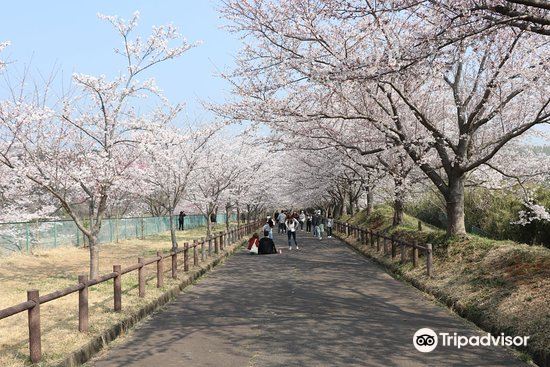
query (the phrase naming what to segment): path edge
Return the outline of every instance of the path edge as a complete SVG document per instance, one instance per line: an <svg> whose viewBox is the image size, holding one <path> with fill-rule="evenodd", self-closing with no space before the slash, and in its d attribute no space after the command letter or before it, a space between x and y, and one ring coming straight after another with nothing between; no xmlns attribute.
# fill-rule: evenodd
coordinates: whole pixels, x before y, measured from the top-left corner
<svg viewBox="0 0 550 367"><path fill-rule="evenodd" d="M96 336L82 347L72 352L61 361L53 365L60 367L74 367L79 366L89 361L92 357L119 337L124 334L146 317L150 315L172 300L177 296L185 289L211 270L225 261L228 257L232 255L244 245L248 241L244 240L238 243L229 246L228 250L222 253L205 265L201 265L196 269L189 272L178 284L170 288L156 299L151 301L124 319L114 324L107 329Z"/></svg>
<svg viewBox="0 0 550 367"><path fill-rule="evenodd" d="M472 318L459 307L455 303L449 296L430 287L423 284L418 280L403 273L398 267L393 264L385 262L371 255L363 250L361 245L354 242L338 233L333 233L333 236L341 241L359 254L367 258L376 264L382 267L393 278L404 283L409 284L423 293L433 297L437 301L443 305L452 312L463 319L473 323L483 331L498 334L503 330L497 330L483 323L480 318ZM532 360L531 364L535 364L540 367L550 367L550 356L541 351L529 349L505 348L521 361L528 364L530 363L518 357L517 353L522 353L528 355Z"/></svg>

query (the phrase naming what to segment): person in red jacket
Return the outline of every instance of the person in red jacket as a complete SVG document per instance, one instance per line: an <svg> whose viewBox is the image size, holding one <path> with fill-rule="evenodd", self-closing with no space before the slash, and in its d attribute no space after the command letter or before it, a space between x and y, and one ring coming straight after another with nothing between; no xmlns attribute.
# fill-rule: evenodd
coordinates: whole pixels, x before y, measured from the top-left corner
<svg viewBox="0 0 550 367"><path fill-rule="evenodd" d="M249 240L248 239L248 244L247 249L250 251L255 244L257 249L259 246L259 235L256 233L255 232Z"/></svg>

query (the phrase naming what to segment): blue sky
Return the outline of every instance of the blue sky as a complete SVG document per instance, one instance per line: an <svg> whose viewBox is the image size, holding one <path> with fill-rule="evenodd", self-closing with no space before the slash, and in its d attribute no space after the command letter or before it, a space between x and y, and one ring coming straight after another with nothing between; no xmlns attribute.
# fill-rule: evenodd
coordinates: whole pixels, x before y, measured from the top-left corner
<svg viewBox="0 0 550 367"><path fill-rule="evenodd" d="M36 1L4 2L0 14L0 41L10 40L12 45L3 52L2 57L12 62L7 71L12 75L18 68L20 74L24 64L31 64L31 75L36 76L38 71L47 75L56 67L64 73L62 79L67 80L73 72L96 75L103 74L110 76L117 74L124 66L122 59L111 51L120 44L116 34L109 24L96 18L98 12L110 15L118 15L128 20L136 9L140 11L140 32L147 33L153 25L158 25L172 22L189 41L201 40L203 44L191 50L178 59L161 65L151 72L171 102L186 102L185 115L193 120L207 120L213 117L208 111L204 111L199 101L204 100L222 102L229 92L228 84L214 75L218 69L224 70L232 66L234 56L240 47L240 42L235 36L220 28L223 23L215 7L219 6L218 0L142 1L67 1Z"/></svg>

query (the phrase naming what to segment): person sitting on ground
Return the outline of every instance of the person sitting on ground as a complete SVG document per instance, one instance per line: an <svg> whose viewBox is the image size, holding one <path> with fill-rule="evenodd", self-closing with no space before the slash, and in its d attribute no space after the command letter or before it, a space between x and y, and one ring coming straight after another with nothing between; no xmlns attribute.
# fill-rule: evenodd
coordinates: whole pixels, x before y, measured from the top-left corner
<svg viewBox="0 0 550 367"><path fill-rule="evenodd" d="M256 233L255 232L249 240L248 239L248 244L247 248L252 255L252 253L256 254L258 253L259 243L259 235ZM255 246L255 250L254 248Z"/></svg>
<svg viewBox="0 0 550 367"><path fill-rule="evenodd" d="M258 254L273 254L277 253L277 250L273 241L269 236L269 232L268 231L264 231L264 237L259 241L258 250Z"/></svg>

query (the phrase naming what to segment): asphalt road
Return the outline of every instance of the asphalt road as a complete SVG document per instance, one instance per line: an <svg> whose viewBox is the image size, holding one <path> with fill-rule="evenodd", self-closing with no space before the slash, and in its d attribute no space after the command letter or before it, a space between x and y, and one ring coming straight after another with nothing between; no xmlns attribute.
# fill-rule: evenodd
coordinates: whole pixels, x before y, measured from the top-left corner
<svg viewBox="0 0 550 367"><path fill-rule="evenodd" d="M238 252L158 313L138 326L122 344L115 346L91 363L95 367L120 366L228 366L490 366L520 366L525 365L502 347L444 347L440 345L431 353L420 353L414 347L412 341L414 333L421 328L428 327L440 332L458 333L462 335L479 335L480 331L445 308L429 300L419 291L392 278L381 268L335 239L316 240L303 232L298 232L300 250L288 250L285 237L276 235L276 245L283 250L283 254L256 256Z"/></svg>

